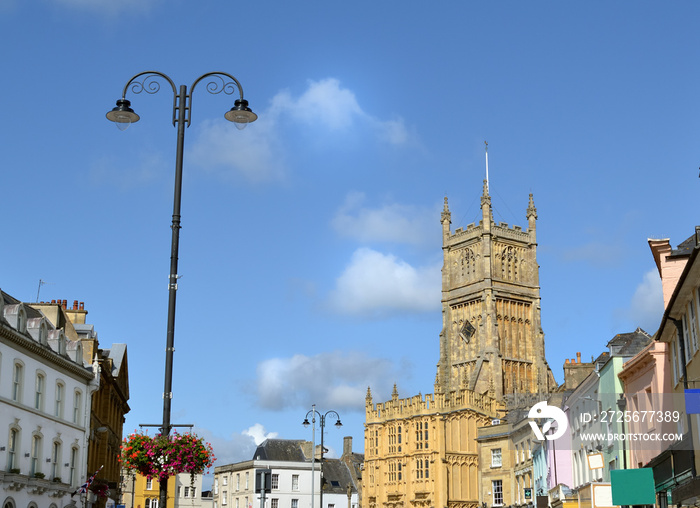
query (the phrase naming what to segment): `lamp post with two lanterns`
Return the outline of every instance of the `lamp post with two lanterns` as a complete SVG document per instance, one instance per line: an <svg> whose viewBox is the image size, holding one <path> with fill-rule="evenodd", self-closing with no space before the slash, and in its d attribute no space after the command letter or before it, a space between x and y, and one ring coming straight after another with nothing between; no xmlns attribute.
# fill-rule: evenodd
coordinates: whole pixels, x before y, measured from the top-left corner
<svg viewBox="0 0 700 508"><path fill-rule="evenodd" d="M314 481L315 471L314 467L315 461L315 430L316 416L319 417L321 433L321 456L320 460L321 464L320 473L320 508L323 508L323 458L325 450L323 445L324 441L324 430L326 417L330 414L334 415L338 419L334 425L339 429L342 425L339 414L335 410L330 410L323 414L319 413L315 408L315 403L312 408L306 415L302 425L307 428L310 424L308 419L311 414L312 434L312 468L311 491L311 508L314 508L314 499L315 495L314 488Z"/></svg>
<svg viewBox="0 0 700 508"><path fill-rule="evenodd" d="M177 127L177 136L174 199L171 230L172 234L168 291L169 291L164 391L163 396L163 416L160 428L161 435L168 436L175 425L171 424L171 410L176 296L178 275L178 263L182 176L185 128L191 125L192 94L199 83L207 79L206 90L212 94L224 93L230 95L238 90L240 98L234 101L234 106L223 116L241 129L256 120L257 116L248 106L248 102L244 99L242 86L234 76L223 72L211 72L202 75L193 82L188 93L187 86L181 85L178 91L172 79L163 73L156 71L146 71L133 76L124 86L121 99L117 100L116 106L106 114L107 119L115 123L120 130L124 130L140 119L131 107L130 101L126 99L126 92L156 94L160 89L159 79L167 81L172 88L173 94L172 124ZM159 506L163 508L167 507L167 477L160 482Z"/></svg>

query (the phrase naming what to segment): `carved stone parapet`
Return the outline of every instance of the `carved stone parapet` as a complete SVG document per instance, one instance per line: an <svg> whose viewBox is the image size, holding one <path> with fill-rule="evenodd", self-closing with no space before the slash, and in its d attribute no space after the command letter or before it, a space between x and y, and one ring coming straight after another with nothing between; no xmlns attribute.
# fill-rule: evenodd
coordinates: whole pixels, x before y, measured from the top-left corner
<svg viewBox="0 0 700 508"><path fill-rule="evenodd" d="M70 485L61 483L53 482L52 488L48 495L50 497L57 498L61 498L66 495L71 493L72 488Z"/></svg>
<svg viewBox="0 0 700 508"><path fill-rule="evenodd" d="M3 478L2 478L4 490L11 491L19 491L23 489L27 485L28 481L28 477L24 475L16 474L5 474Z"/></svg>
<svg viewBox="0 0 700 508"><path fill-rule="evenodd" d="M40 495L44 493L51 488L51 482L47 480L38 478L29 478L27 485L27 491L30 493Z"/></svg>
<svg viewBox="0 0 700 508"><path fill-rule="evenodd" d="M429 492L422 491L424 492L414 492L414 498L410 500L411 505L417 507L430 506L434 505Z"/></svg>
<svg viewBox="0 0 700 508"><path fill-rule="evenodd" d="M392 493L387 495L387 499L382 505L386 508L401 508L405 505L403 499L404 495L400 493Z"/></svg>
<svg viewBox="0 0 700 508"><path fill-rule="evenodd" d="M517 476L522 475L524 474L532 471L532 465L528 465L514 470L514 474Z"/></svg>
<svg viewBox="0 0 700 508"><path fill-rule="evenodd" d="M448 508L480 508L478 501L474 500L448 500Z"/></svg>

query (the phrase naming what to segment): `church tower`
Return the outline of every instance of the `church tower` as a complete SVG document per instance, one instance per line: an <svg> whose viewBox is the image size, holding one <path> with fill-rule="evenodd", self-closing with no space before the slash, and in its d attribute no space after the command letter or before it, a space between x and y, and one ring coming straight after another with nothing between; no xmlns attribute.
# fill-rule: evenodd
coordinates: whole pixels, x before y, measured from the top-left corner
<svg viewBox="0 0 700 508"><path fill-rule="evenodd" d="M480 456L479 429L491 426L508 408L532 401L533 395L551 392L557 386L545 359L544 336L540 324L540 294L536 246L536 211L531 194L526 212L527 228L493 222L488 185L484 181L480 223L451 231L451 215L446 198L441 216L444 262L442 273L442 330L440 334L440 352L433 393L400 398L396 385L389 401L375 403L369 388L365 399L365 467L362 480L362 508L481 508L484 501L479 482L482 472L491 468L491 463Z"/></svg>
<svg viewBox="0 0 700 508"><path fill-rule="evenodd" d="M501 400L517 393L545 393L557 386L545 358L544 337L540 321L539 268L536 255L536 226L537 214L531 193L526 213L528 224L527 229L493 221L488 185L485 179L481 199L481 222L477 225L472 224L451 232L451 215L446 198L441 216L444 260L442 271L442 313L443 325L440 337L440 350L435 389L435 393L446 393L463 388Z"/></svg>

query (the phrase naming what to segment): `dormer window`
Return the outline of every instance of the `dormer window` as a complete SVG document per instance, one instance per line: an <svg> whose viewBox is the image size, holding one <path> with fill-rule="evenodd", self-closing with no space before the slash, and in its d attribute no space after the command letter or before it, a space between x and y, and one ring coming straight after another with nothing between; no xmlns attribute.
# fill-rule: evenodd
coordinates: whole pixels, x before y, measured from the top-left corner
<svg viewBox="0 0 700 508"><path fill-rule="evenodd" d="M26 333L27 329L27 321L26 310L22 304L20 304L17 313L16 330L21 333Z"/></svg>
<svg viewBox="0 0 700 508"><path fill-rule="evenodd" d="M61 330L58 337L58 353L61 355L66 355L66 338L62 330Z"/></svg>
<svg viewBox="0 0 700 508"><path fill-rule="evenodd" d="M39 342L43 345L48 345L48 326L45 319L42 319L39 329Z"/></svg>

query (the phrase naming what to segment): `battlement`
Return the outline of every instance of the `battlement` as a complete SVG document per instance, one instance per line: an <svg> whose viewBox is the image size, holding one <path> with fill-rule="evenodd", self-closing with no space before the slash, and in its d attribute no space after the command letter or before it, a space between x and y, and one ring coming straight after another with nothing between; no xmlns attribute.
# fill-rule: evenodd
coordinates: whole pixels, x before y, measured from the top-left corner
<svg viewBox="0 0 700 508"><path fill-rule="evenodd" d="M366 407L366 423L368 424L416 416L420 416L464 410L470 410L490 416L497 414L495 410L501 406L496 400L487 395L481 395L471 390L465 389L461 389L445 394L435 394L417 395L412 397L401 399L394 397L387 402L374 404Z"/></svg>
<svg viewBox="0 0 700 508"><path fill-rule="evenodd" d="M459 236L463 233L472 233L475 231L481 231L482 227L482 225L481 220L478 226L473 223L468 224L466 228L466 230L463 228L457 228L454 232L454 234L450 235L452 237Z"/></svg>
<svg viewBox="0 0 700 508"><path fill-rule="evenodd" d="M505 228L505 229L509 229L509 227L508 223L502 222L500 222L496 224L496 227ZM512 228L515 231L522 231L522 227L517 225L513 225Z"/></svg>
<svg viewBox="0 0 700 508"><path fill-rule="evenodd" d="M530 241L530 233L529 229L523 229L523 226L515 225L511 226L507 223L502 222L493 224L492 233L501 237L526 242ZM461 227L457 228L454 232L448 236L445 243L456 243L466 239L479 237L484 232L483 223L481 220L478 224L472 223L468 224L465 228Z"/></svg>
<svg viewBox="0 0 700 508"><path fill-rule="evenodd" d="M528 229L523 230L521 226L515 225L511 227L508 223L501 222L494 225L492 232L497 235L500 235L506 238L509 238L521 240L525 240L529 239L530 233Z"/></svg>

